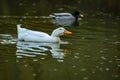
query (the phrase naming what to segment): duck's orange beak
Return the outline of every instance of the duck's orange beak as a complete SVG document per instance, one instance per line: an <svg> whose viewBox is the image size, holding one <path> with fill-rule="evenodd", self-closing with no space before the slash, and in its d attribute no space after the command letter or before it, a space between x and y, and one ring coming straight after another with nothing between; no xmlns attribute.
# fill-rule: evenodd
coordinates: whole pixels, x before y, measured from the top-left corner
<svg viewBox="0 0 120 80"><path fill-rule="evenodd" d="M64 34L71 34L73 33L65 29L64 32Z"/></svg>

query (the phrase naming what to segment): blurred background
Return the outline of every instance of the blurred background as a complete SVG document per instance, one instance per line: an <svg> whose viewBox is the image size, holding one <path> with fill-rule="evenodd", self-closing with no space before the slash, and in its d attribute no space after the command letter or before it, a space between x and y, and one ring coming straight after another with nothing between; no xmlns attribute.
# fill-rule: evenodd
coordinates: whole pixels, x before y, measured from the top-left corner
<svg viewBox="0 0 120 80"><path fill-rule="evenodd" d="M29 16L45 16L50 14L54 12L61 12L65 11L68 12L72 12L74 10L79 10L83 13L84 13L88 16L93 16L98 15L96 16L100 15L103 16L104 14L104 17L107 13L110 16L119 16L120 14L120 4L119 6L120 0L58 0L60 1L54 0L0 0L0 16L22 16L20 15Z"/></svg>

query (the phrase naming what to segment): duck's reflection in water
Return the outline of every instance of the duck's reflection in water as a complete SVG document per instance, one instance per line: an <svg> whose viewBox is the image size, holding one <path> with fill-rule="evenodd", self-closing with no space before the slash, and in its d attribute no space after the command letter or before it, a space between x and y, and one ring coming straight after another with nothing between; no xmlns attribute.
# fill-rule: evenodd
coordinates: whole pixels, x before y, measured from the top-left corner
<svg viewBox="0 0 120 80"><path fill-rule="evenodd" d="M24 56L31 57L36 57L37 55L46 56L49 54L49 52L50 52L53 58L64 59L64 55L65 57L66 53L70 53L70 51L66 49L60 49L60 44L58 43L40 43L28 42L24 42L18 41L16 45L17 48L16 53L17 58L23 58ZM47 53L48 51L48 54Z"/></svg>
<svg viewBox="0 0 120 80"><path fill-rule="evenodd" d="M54 65L60 66L56 64L59 62L62 63L64 62L64 59L66 55L66 53L70 53L70 51L66 49L60 49L60 44L56 43L42 43L26 42L17 42L16 45L17 48L16 53L17 58L16 61L18 66L17 67L17 68L20 73L18 76L18 80L32 80L37 79L42 80L44 75L45 77L47 72L48 75L51 71L57 70L56 69L56 67ZM67 43L65 42L60 43L63 45L67 45ZM49 67L49 68L46 67L50 66ZM48 64L45 64L46 63ZM48 77L49 79L49 76Z"/></svg>
<svg viewBox="0 0 120 80"><path fill-rule="evenodd" d="M65 20L67 19L64 20L63 18L62 20L60 19L56 20L58 19L54 20L55 19L52 20L53 24L54 24L58 26L72 26L76 27L77 26L78 28L79 24L79 21L75 21L70 19Z"/></svg>

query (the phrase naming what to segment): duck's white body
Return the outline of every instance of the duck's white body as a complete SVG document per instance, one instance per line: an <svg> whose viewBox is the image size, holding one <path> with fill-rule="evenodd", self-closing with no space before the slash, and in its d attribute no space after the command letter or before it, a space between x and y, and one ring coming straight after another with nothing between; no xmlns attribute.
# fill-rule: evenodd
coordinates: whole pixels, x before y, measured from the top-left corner
<svg viewBox="0 0 120 80"><path fill-rule="evenodd" d="M24 41L28 41L39 42L59 42L60 40L60 36L66 34L71 34L71 32L67 31L63 28L61 27L57 29L54 30L51 35L48 35L47 33L35 31L30 30L25 28L21 28L21 25L18 24L17 26L18 34L18 40ZM65 30L66 32L67 33L64 32Z"/></svg>

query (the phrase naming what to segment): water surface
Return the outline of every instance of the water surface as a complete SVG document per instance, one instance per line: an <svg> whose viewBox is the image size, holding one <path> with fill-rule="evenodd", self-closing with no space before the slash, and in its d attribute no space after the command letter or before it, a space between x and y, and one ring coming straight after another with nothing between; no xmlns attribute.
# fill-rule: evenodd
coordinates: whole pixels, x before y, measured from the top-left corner
<svg viewBox="0 0 120 80"><path fill-rule="evenodd" d="M120 25L119 20L115 19L97 18L85 18L80 21L79 22L79 26L66 26L65 28L71 31L74 34L62 36L61 38L62 42L60 44L56 43L45 43L27 42L23 42L17 41L17 36L16 25L21 23L23 27L28 28L34 30L46 32L46 33L51 34L52 30L58 27L59 26L54 25L49 18L45 17L29 17L23 16L25 17L4 17L0 18L0 80L57 80L109 80L119 80L120 78L120 72L119 74L120 66L120 49L119 51L120 45Z"/></svg>

